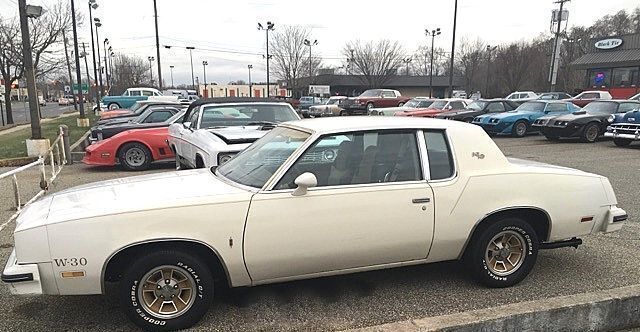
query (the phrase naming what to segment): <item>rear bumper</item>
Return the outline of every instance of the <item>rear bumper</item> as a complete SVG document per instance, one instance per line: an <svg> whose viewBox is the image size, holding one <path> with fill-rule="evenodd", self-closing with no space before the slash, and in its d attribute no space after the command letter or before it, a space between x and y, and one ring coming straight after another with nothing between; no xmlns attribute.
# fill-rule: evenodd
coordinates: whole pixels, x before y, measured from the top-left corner
<svg viewBox="0 0 640 332"><path fill-rule="evenodd" d="M10 255L1 276L1 280L8 286L11 293L14 294L43 294L43 290L39 270L37 264L18 264L16 258L15 249Z"/></svg>
<svg viewBox="0 0 640 332"><path fill-rule="evenodd" d="M615 206L611 206L608 211L605 219L599 231L607 233L618 231L621 229L624 223L628 218L627 213L622 209Z"/></svg>

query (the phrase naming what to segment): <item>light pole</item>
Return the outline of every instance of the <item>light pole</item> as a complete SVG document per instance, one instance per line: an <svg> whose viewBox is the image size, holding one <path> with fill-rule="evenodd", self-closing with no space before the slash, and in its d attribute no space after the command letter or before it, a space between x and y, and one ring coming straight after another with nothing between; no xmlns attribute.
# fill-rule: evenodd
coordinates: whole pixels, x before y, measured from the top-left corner
<svg viewBox="0 0 640 332"><path fill-rule="evenodd" d="M273 31L275 26L274 22L268 21L266 23L266 27L265 27L260 23L258 23L258 30L264 30L266 34L266 68L267 74L266 72L267 88L267 96L265 97L269 98L270 96L270 78L269 65L269 61L271 57L269 53L269 31Z"/></svg>
<svg viewBox="0 0 640 332"><path fill-rule="evenodd" d="M25 74L27 83L31 121L31 140L37 140L42 139L39 111L35 81L35 77L28 23L28 18L38 18L42 13L42 7L27 5L25 0L19 0L18 3L20 20L23 54L23 61L25 69Z"/></svg>
<svg viewBox="0 0 640 332"><path fill-rule="evenodd" d="M154 84L153 77L153 73L152 64L155 59L156 58L152 56L148 56L149 65L150 73L150 83L152 87Z"/></svg>
<svg viewBox="0 0 640 332"><path fill-rule="evenodd" d="M170 67L171 83L172 88L174 88L173 74L173 70L175 66L173 65L168 66Z"/></svg>
<svg viewBox="0 0 640 332"><path fill-rule="evenodd" d="M405 63L406 67L406 73L405 71L406 76L409 76L409 65L411 61L412 63L412 58L410 57L406 58L405 57L402 61Z"/></svg>
<svg viewBox="0 0 640 332"><path fill-rule="evenodd" d="M114 55L114 53L111 45L108 49L109 55L108 60L108 64L107 66L109 74L108 84L111 89L113 82L113 77L112 58Z"/></svg>
<svg viewBox="0 0 640 332"><path fill-rule="evenodd" d="M100 97L101 99L104 95L104 87L102 77L102 67L100 57L99 33L99 29L98 28L102 26L100 19L98 18L94 18L94 22L96 27L96 34L97 56L97 60L99 80L100 90Z"/></svg>
<svg viewBox="0 0 640 332"><path fill-rule="evenodd" d="M109 75L108 66L107 55L109 52L107 48L107 44L109 44L109 42L108 38L105 38L103 42L104 59L105 73L105 80L107 91L108 91L110 86L109 83Z"/></svg>
<svg viewBox="0 0 640 332"><path fill-rule="evenodd" d="M312 46L314 46L318 44L318 42L317 40L313 40L313 42L307 39L304 40L304 45L308 46L309 48L309 79L310 77L309 83L311 83L311 77L313 76L312 65Z"/></svg>
<svg viewBox="0 0 640 332"><path fill-rule="evenodd" d="M203 96L208 97L207 88L207 82L206 67L208 64L208 60L207 62L206 60L202 62L203 66L203 71L204 87L204 91Z"/></svg>
<svg viewBox="0 0 640 332"><path fill-rule="evenodd" d="M77 123L79 127L88 127L89 123L84 111L84 97L82 92L81 75L78 41L76 25L76 20L74 0L71 0L72 27L73 33L75 58L76 74L76 79L78 83L78 94L77 92L80 114Z"/></svg>
<svg viewBox="0 0 640 332"><path fill-rule="evenodd" d="M100 98L97 87L97 76L98 78L96 63L95 45L93 29L93 24L91 24L93 21L92 12L99 7L95 0L89 0L88 4L89 8L90 22L91 38L91 46L93 61L94 80L96 83L96 87L94 90L95 94L96 106L97 110L100 106ZM90 84L90 82L87 83Z"/></svg>
<svg viewBox="0 0 640 332"><path fill-rule="evenodd" d="M429 95L430 99L432 96L433 88L432 84L433 74L434 42L435 36L440 35L441 33L440 28L436 28L436 29L429 31L428 29L424 29L427 36L431 36L431 49L430 64L429 85Z"/></svg>
<svg viewBox="0 0 640 332"><path fill-rule="evenodd" d="M192 86L195 90L196 89L195 85L194 74L193 59L192 54L192 50L196 49L194 48L196 47L189 46L185 48L188 50L189 50L191 66L192 85Z"/></svg>
<svg viewBox="0 0 640 332"><path fill-rule="evenodd" d="M488 98L489 96L489 80L491 61L491 55L492 51L496 50L497 46L492 46L488 45L486 46L487 56L487 73L485 79L485 89L486 97L482 97L484 98Z"/></svg>
<svg viewBox="0 0 640 332"><path fill-rule="evenodd" d="M88 59L88 54L86 51L86 46L84 42L82 44L83 52L81 53L81 57L84 58L86 74L87 75L88 93L90 93L90 77L88 64L87 57Z"/></svg>
<svg viewBox="0 0 640 332"><path fill-rule="evenodd" d="M158 86L161 91L162 89L162 79L161 66L160 49L159 44L158 23L158 18L157 11L156 0L153 0L154 11L155 27L155 36L157 56L157 62L158 82Z"/></svg>
<svg viewBox="0 0 640 332"><path fill-rule="evenodd" d="M253 67L252 63L247 66L248 70L248 74L249 90L249 97L252 97L252 89L251 74L251 70Z"/></svg>
<svg viewBox="0 0 640 332"><path fill-rule="evenodd" d="M455 46L456 31L457 17L457 11L458 5L457 7L458 0L455 0L454 5L454 13L453 30L452 41L450 61L449 80L449 97L453 97L453 75L454 68Z"/></svg>

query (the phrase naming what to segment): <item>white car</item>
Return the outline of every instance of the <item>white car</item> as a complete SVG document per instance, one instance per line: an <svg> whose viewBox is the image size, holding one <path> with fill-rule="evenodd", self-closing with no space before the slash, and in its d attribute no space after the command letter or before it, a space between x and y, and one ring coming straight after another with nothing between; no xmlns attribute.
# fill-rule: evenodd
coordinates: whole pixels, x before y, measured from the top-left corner
<svg viewBox="0 0 640 332"><path fill-rule="evenodd" d="M313 117L317 117L336 116L340 115L342 108L339 106L342 101L349 97L343 96L332 96L324 101L321 105L313 105L309 107L308 114Z"/></svg>
<svg viewBox="0 0 640 332"><path fill-rule="evenodd" d="M193 102L188 109L183 121L172 124L169 128L169 145L176 155L176 163L177 169L210 167L222 164L230 159L281 122L301 119L289 103L266 101L257 98L216 98L214 99L203 99Z"/></svg>
<svg viewBox="0 0 640 332"><path fill-rule="evenodd" d="M573 169L507 158L479 126L456 121L375 116L365 117L309 119L281 124L231 160L216 168L154 174L93 183L47 196L21 210L14 233L15 245L2 275L12 293L69 295L104 294L106 282L118 282L113 293L130 319L147 330L184 329L196 323L205 313L213 298L214 281L233 288L465 258L471 275L489 287L507 287L522 281L533 268L539 249L581 245L579 237L594 233L619 231L628 215L620 208L608 178Z"/></svg>
<svg viewBox="0 0 640 332"><path fill-rule="evenodd" d="M532 91L517 91L508 95L505 99L521 104L522 103L533 100L538 99L539 95Z"/></svg>
<svg viewBox="0 0 640 332"><path fill-rule="evenodd" d="M637 94L629 98L629 100L635 100L640 101L640 93Z"/></svg>

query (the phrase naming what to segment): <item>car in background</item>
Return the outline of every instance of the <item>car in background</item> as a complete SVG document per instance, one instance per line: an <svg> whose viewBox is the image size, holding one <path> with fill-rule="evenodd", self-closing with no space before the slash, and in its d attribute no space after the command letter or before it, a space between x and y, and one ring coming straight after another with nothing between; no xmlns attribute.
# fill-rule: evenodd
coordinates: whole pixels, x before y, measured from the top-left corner
<svg viewBox="0 0 640 332"><path fill-rule="evenodd" d="M39 106L46 106L47 103L45 99L42 95L38 95L38 102Z"/></svg>
<svg viewBox="0 0 640 332"><path fill-rule="evenodd" d="M640 93L637 94L629 98L629 100L633 100L640 101Z"/></svg>
<svg viewBox="0 0 640 332"><path fill-rule="evenodd" d="M436 100L428 97L414 97L401 106L397 107L377 108L373 108L369 110L368 115L374 115L393 116L396 112L405 111L411 111L411 110L427 108Z"/></svg>
<svg viewBox="0 0 640 332"><path fill-rule="evenodd" d="M595 90L597 91L585 91L579 94L572 98L571 97L571 102L580 107L583 107L589 104L590 102L598 100L611 100L612 98L611 94L607 91L601 91Z"/></svg>
<svg viewBox="0 0 640 332"><path fill-rule="evenodd" d="M185 112L185 108L171 107L160 107L148 109L140 115L125 122L121 122L109 123L92 127L90 131L90 141L96 141L106 139L124 131L133 129L157 127L167 127L171 124L177 121L181 121Z"/></svg>
<svg viewBox="0 0 640 332"><path fill-rule="evenodd" d="M535 132L540 129L531 125L539 118L546 115L551 116L558 116L570 113L580 109L572 103L563 101L537 100L526 102L522 104L514 110L495 114L488 114L475 117L472 123L481 126L485 131L491 135L509 135L515 137L523 137L528 133Z"/></svg>
<svg viewBox="0 0 640 332"><path fill-rule="evenodd" d="M515 91L517 92L513 92L506 97L504 98L506 99L516 103L521 104L528 101L534 100L538 98L538 94L532 91Z"/></svg>
<svg viewBox="0 0 640 332"><path fill-rule="evenodd" d="M309 116L309 108L314 105L319 105L323 103L323 102L322 98L318 97L308 96L304 96L299 99L298 111L299 110L301 115L306 118L310 117Z"/></svg>
<svg viewBox="0 0 640 332"><path fill-rule="evenodd" d="M612 114L606 121L610 123L604 136L607 137L613 138L614 144L618 146L628 146L634 141L640 140L640 104L638 108L625 113Z"/></svg>
<svg viewBox="0 0 640 332"><path fill-rule="evenodd" d="M540 100L558 100L571 99L572 97L571 95L565 92L546 92L548 93L543 93L539 95L537 99Z"/></svg>
<svg viewBox="0 0 640 332"><path fill-rule="evenodd" d="M147 109L151 107L168 106L181 107L188 106L176 101L169 102L167 101L145 100L136 102L131 108L127 109L120 109L102 112L98 121L97 124L103 124L117 119L120 120L136 117Z"/></svg>
<svg viewBox="0 0 640 332"><path fill-rule="evenodd" d="M293 108L297 110L299 107L300 102L299 100L289 96L284 96L276 95L270 97L278 100L289 103Z"/></svg>
<svg viewBox="0 0 640 332"><path fill-rule="evenodd" d="M126 108L132 107L137 101L145 100L152 96L157 97L163 97L162 93L158 90L154 88L145 88L141 87L139 88L129 88L124 91L122 95L118 96L104 96L101 101L100 109L106 109L110 110ZM179 96L164 96L173 100L177 100Z"/></svg>
<svg viewBox="0 0 640 332"><path fill-rule="evenodd" d="M438 99L434 101L426 108L411 109L394 113L394 116L424 117L434 117L439 114L444 112L462 110L466 108L468 101L464 99L458 99L453 98L449 99Z"/></svg>
<svg viewBox="0 0 640 332"><path fill-rule="evenodd" d="M365 91L357 97L347 98L340 105L344 110L347 115L367 115L369 111L374 108L397 107L402 106L412 98L402 96L399 91L388 89L371 89Z"/></svg>
<svg viewBox="0 0 640 332"><path fill-rule="evenodd" d="M286 121L299 120L300 118L290 104L275 99L259 98L232 97L230 98L219 98L201 99L191 104L187 110L182 122L177 122L169 126L169 143L176 156L176 163L177 169L190 168L200 168L216 166L223 164L280 123ZM265 156L267 160L278 156Z"/></svg>
<svg viewBox="0 0 640 332"><path fill-rule="evenodd" d="M308 114L313 117L319 117L334 116L345 115L342 108L339 106L340 102L347 98L346 96L332 96L324 101L321 105L314 105L309 107Z"/></svg>
<svg viewBox="0 0 640 332"><path fill-rule="evenodd" d="M68 106L73 104L73 99L70 99L65 96L61 96L63 97L58 98L58 105L61 106Z"/></svg>
<svg viewBox="0 0 640 332"><path fill-rule="evenodd" d="M629 100L601 100L599 101L592 101L580 110L566 115L556 117L548 120L546 124L540 128L541 133L549 140L556 140L560 138L579 138L584 142L593 143L602 135L606 132L606 129L609 124L607 119L613 114L629 112L640 107L640 102Z"/></svg>
<svg viewBox="0 0 640 332"><path fill-rule="evenodd" d="M118 165L126 170L133 171L141 171L149 169L152 163L158 161L170 161L174 159L174 153L167 143L168 135L168 126L161 127L134 129L126 130L104 140L98 141L85 148L85 152L82 162L87 165L96 166L113 166Z"/></svg>
<svg viewBox="0 0 640 332"><path fill-rule="evenodd" d="M326 118L283 123L220 167L183 172L164 172L102 181L52 193L25 207L15 222L14 243L1 276L12 294L109 295L99 301L114 301L136 325L147 331L184 330L201 320L218 294L216 287L242 287L392 268L400 266L464 259L467 273L477 282L492 289L513 286L528 278L542 249L580 246L582 236L620 231L629 217L619 205L608 178L579 170L506 157L481 128L460 122L401 118L363 117L346 119ZM536 273L553 279L560 273L576 273L593 265L576 264L562 268L573 270L541 269ZM84 299L64 310L80 312ZM619 241L617 236L600 237L599 241ZM455 288L455 282L438 287ZM446 282L446 273L436 277Z"/></svg>
<svg viewBox="0 0 640 332"><path fill-rule="evenodd" d="M500 113L516 109L519 105L512 101L504 99L478 99L480 100L475 100L470 103L462 110L453 110L441 113L435 116L436 118L468 122L468 123L472 122L475 117L486 114L491 113L491 114Z"/></svg>

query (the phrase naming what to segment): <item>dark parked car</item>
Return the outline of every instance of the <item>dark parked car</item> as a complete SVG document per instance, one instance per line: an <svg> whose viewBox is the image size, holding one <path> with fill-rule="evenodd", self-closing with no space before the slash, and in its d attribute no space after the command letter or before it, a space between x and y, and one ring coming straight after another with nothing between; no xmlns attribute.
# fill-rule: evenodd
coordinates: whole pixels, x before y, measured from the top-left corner
<svg viewBox="0 0 640 332"><path fill-rule="evenodd" d="M115 116L111 116L107 118L96 121L96 125L110 124L119 123L123 123L127 122L132 119L137 117L141 114L150 109L167 108L181 109L188 107L188 104L183 104L178 102L156 101L151 102L147 101L140 102L136 102L132 108ZM111 112L118 112L122 111L119 109L114 111L108 111ZM103 112L103 114L107 112Z"/></svg>
<svg viewBox="0 0 640 332"><path fill-rule="evenodd" d="M489 113L498 113L513 110L519 106L518 104L512 101L504 99L479 99L481 100L476 100L470 103L465 109L461 110L446 112L436 115L435 118L454 120L468 122L470 123L475 117Z"/></svg>
<svg viewBox="0 0 640 332"><path fill-rule="evenodd" d="M633 142L640 140L640 104L638 108L623 114L621 113L611 115L607 120L610 124L607 128L604 136L613 138L615 145L620 146L627 146Z"/></svg>
<svg viewBox="0 0 640 332"><path fill-rule="evenodd" d="M546 92L548 93L543 93L536 99L541 100L561 100L573 98L570 94L563 92Z"/></svg>
<svg viewBox="0 0 640 332"><path fill-rule="evenodd" d="M567 115L560 116L547 120L546 124L539 129L545 137L550 140L555 140L559 138L565 138L576 137L585 142L593 142L605 132L608 124L607 120L612 114L621 113L625 113L640 107L640 102L628 100L606 100L601 101L593 101L580 110Z"/></svg>
<svg viewBox="0 0 640 332"><path fill-rule="evenodd" d="M91 140L93 141L106 139L128 130L135 129L162 127L167 127L172 123L181 119L185 112L186 108L179 109L174 107L160 107L158 108L152 108L147 110L138 116L127 121L123 122L118 122L100 125L95 126L91 128Z"/></svg>

